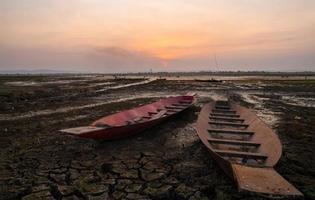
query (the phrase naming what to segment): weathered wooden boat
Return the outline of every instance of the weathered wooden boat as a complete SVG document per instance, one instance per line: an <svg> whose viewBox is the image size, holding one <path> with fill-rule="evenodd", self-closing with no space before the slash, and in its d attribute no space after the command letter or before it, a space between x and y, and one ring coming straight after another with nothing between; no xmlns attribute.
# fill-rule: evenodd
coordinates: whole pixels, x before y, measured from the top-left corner
<svg viewBox="0 0 315 200"><path fill-rule="evenodd" d="M197 82L201 82L216 83L220 83L224 81L216 79L210 78L212 79L204 79L206 80L202 79L195 79L193 80Z"/></svg>
<svg viewBox="0 0 315 200"><path fill-rule="evenodd" d="M195 99L195 93L188 93L183 96L171 97L159 100L159 101L146 105L129 110L124 111L108 116L102 118L97 120L88 126L79 127L61 130L61 132L70 134L84 138L87 138L103 140L109 140L118 139L129 136L133 135L153 126L188 108L194 103Z"/></svg>
<svg viewBox="0 0 315 200"><path fill-rule="evenodd" d="M206 104L202 109L198 118L197 125L197 132L204 145L208 148L211 155L214 159L225 172L229 176L236 181L239 192L251 192L265 196L272 197L299 197L304 195L276 172L273 168L280 158L282 153L282 145L276 133L270 128L253 113L248 109L233 102L225 101L218 101Z"/></svg>

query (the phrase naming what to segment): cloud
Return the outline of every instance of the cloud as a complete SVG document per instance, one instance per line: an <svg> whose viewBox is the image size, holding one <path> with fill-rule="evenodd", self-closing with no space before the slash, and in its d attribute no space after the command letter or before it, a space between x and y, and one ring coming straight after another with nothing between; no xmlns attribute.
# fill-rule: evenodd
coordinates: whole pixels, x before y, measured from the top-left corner
<svg viewBox="0 0 315 200"><path fill-rule="evenodd" d="M121 48L112 46L106 47L107 46L103 47L95 47L96 52L101 53L107 54L120 57L130 57L135 55L137 53Z"/></svg>
<svg viewBox="0 0 315 200"><path fill-rule="evenodd" d="M85 56L87 61L89 62L93 69L97 71L118 72L131 72L144 71L148 71L152 68L157 69L161 68L163 64L162 64L160 60L153 56L148 53L130 49L123 48L115 46L96 46L88 48L90 49Z"/></svg>
<svg viewBox="0 0 315 200"><path fill-rule="evenodd" d="M146 59L159 60L157 57L147 52L134 50L115 46L96 46L98 47L93 47L94 51L95 49L95 53L104 55L105 54L108 56L112 56L116 57L134 59Z"/></svg>

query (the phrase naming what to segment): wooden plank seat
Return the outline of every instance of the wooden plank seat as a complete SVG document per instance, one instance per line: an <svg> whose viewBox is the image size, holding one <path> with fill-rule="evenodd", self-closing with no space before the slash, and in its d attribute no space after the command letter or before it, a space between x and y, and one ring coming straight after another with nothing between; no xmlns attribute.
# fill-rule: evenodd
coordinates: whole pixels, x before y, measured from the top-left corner
<svg viewBox="0 0 315 200"><path fill-rule="evenodd" d="M141 117L137 117L131 120L129 120L128 119L127 124L135 124L145 120L146 119L148 119L144 117L146 116L139 116Z"/></svg>
<svg viewBox="0 0 315 200"><path fill-rule="evenodd" d="M170 115L174 113L168 113L168 112L164 114L163 117L165 116L165 117Z"/></svg>
<svg viewBox="0 0 315 200"><path fill-rule="evenodd" d="M167 109L169 109L180 110L184 108L182 107L168 106L167 106L164 107Z"/></svg>
<svg viewBox="0 0 315 200"><path fill-rule="evenodd" d="M225 100L220 100L216 101L216 104L219 105L228 105L229 103L229 101Z"/></svg>
<svg viewBox="0 0 315 200"><path fill-rule="evenodd" d="M259 159L264 160L268 158L268 156L264 154L258 153L247 152L237 151L223 150L219 150L215 149L214 152L222 156L233 157L243 158L248 159Z"/></svg>
<svg viewBox="0 0 315 200"><path fill-rule="evenodd" d="M252 135L255 133L251 131L236 130L228 129L208 129L209 134L210 133L212 132L217 133L232 134L247 135Z"/></svg>
<svg viewBox="0 0 315 200"><path fill-rule="evenodd" d="M217 117L209 116L210 119L215 120L229 121L232 122L230 121L235 122L243 122L246 120L237 118L223 117Z"/></svg>
<svg viewBox="0 0 315 200"><path fill-rule="evenodd" d="M155 112L149 111L148 114L151 115L157 114L159 112Z"/></svg>
<svg viewBox="0 0 315 200"><path fill-rule="evenodd" d="M167 112L164 114L169 115L171 115L175 113L179 112L179 110L175 110L171 109L170 111L169 109L165 111Z"/></svg>
<svg viewBox="0 0 315 200"><path fill-rule="evenodd" d="M155 113L148 116L142 116L143 119L147 119L151 120L159 118L163 116L167 111L168 110L163 109L159 109L158 108L159 112L155 112ZM150 113L149 111L148 113Z"/></svg>
<svg viewBox="0 0 315 200"><path fill-rule="evenodd" d="M218 116L225 117L238 118L241 116L237 114L220 113L210 113L210 116Z"/></svg>
<svg viewBox="0 0 315 200"><path fill-rule="evenodd" d="M167 110L162 110L158 112L158 113L153 116L152 115L152 119L157 119L163 117L167 112Z"/></svg>
<svg viewBox="0 0 315 200"><path fill-rule="evenodd" d="M229 106L216 105L215 108L218 109L223 109L228 110L232 108Z"/></svg>
<svg viewBox="0 0 315 200"><path fill-rule="evenodd" d="M184 104L188 104L188 105L192 103L192 101L190 100L180 100L179 103Z"/></svg>
<svg viewBox="0 0 315 200"><path fill-rule="evenodd" d="M251 142L251 141L234 140L220 139L216 139L210 138L207 140L211 143L225 144L232 145L249 146L253 146L257 147L261 145L260 143Z"/></svg>
<svg viewBox="0 0 315 200"><path fill-rule="evenodd" d="M179 112L175 110L167 110L166 114L167 113L171 113L171 114Z"/></svg>
<svg viewBox="0 0 315 200"><path fill-rule="evenodd" d="M131 125L139 123L141 123L151 120L151 117L147 116L143 116L143 117L132 120L130 120L126 121L126 125Z"/></svg>
<svg viewBox="0 0 315 200"><path fill-rule="evenodd" d="M232 114L236 114L236 111L232 110L217 109L212 109L212 112L215 113L225 113Z"/></svg>
<svg viewBox="0 0 315 200"><path fill-rule="evenodd" d="M210 124L218 125L231 126L246 127L250 126L247 124L239 123L225 122L212 121L207 122Z"/></svg>

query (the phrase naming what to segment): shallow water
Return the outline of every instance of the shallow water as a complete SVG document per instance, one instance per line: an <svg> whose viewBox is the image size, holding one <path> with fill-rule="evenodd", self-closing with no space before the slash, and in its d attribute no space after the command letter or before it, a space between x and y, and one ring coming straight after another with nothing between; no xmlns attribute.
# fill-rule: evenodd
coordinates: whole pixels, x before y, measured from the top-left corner
<svg viewBox="0 0 315 200"><path fill-rule="evenodd" d="M26 112L28 113L22 113L18 115L4 114L0 114L0 121L8 121L22 119L29 118L37 116L52 115L50 114L64 113L76 110L91 108L108 104L116 103L133 100L139 99L150 98L154 98L167 97L170 95L161 95L145 93L145 94L136 95L132 95L132 96L128 95L126 95L130 97L125 97L113 98L112 100L108 100L100 102L83 105L77 106L70 106L54 109L55 110L48 109L36 111Z"/></svg>
<svg viewBox="0 0 315 200"><path fill-rule="evenodd" d="M47 81L43 82L39 81L38 82L34 81L12 81L4 83L7 85L14 86L35 86L52 85L59 85L72 83L77 82L81 82L88 81L83 79L81 80L63 80Z"/></svg>
<svg viewBox="0 0 315 200"><path fill-rule="evenodd" d="M287 104L290 105L306 107L315 107L315 98L313 97L301 97L293 95L284 95L283 97L282 95L281 101L282 101Z"/></svg>
<svg viewBox="0 0 315 200"><path fill-rule="evenodd" d="M315 80L315 76L309 76L305 79L305 76L270 76L272 75L264 76L225 76L217 75L219 76L209 75L194 75L188 76L190 75L176 76L160 76L150 75L145 77L152 77L157 79L160 78L164 78L167 80L224 80L271 80ZM143 78L143 76L128 75L127 77L134 78Z"/></svg>
<svg viewBox="0 0 315 200"><path fill-rule="evenodd" d="M133 86L147 84L156 80L157 79L151 78L147 80L146 80L133 83L128 84L120 85L109 87L102 89L94 91L97 92L95 93L102 92L113 89L119 89Z"/></svg>
<svg viewBox="0 0 315 200"><path fill-rule="evenodd" d="M277 113L270 109L264 105L264 101L268 99L266 98L258 97L256 92L255 94L254 94L242 92L238 92L239 95L248 103L252 104L254 107L254 109L252 109L257 115L259 117L266 123L270 126L274 126L278 123L279 117L279 113Z"/></svg>

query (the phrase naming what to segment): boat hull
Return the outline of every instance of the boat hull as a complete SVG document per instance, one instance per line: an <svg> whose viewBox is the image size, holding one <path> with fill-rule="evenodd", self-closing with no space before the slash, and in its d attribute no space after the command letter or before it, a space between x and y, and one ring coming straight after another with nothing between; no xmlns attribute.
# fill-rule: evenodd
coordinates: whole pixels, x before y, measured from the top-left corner
<svg viewBox="0 0 315 200"><path fill-rule="evenodd" d="M273 197L277 196L296 197L300 197L304 195L299 191L276 172L272 167L277 163L281 156L282 148L279 138L271 129L252 112L248 109L232 102L224 102L223 105L217 102L210 102L203 107L199 115L197 122L197 132L199 137L203 143L209 150L211 157L216 161L226 174L236 182L240 192L245 192L256 193L261 195Z"/></svg>
<svg viewBox="0 0 315 200"><path fill-rule="evenodd" d="M141 132L160 123L165 120L167 119L165 118L161 119L158 119L153 121L142 123L132 125L117 127L110 128L84 134L77 135L82 138L83 138L99 140L114 140L132 136Z"/></svg>
<svg viewBox="0 0 315 200"><path fill-rule="evenodd" d="M141 132L151 127L156 125L169 118L185 110L194 104L195 100L195 94L191 93L183 96L172 97L166 98L156 102L129 110L124 111L111 115L101 118L93 122L90 126L86 126L67 129L61 130L61 132L77 136L82 138L86 138L98 140L110 140L119 139L131 136Z"/></svg>

